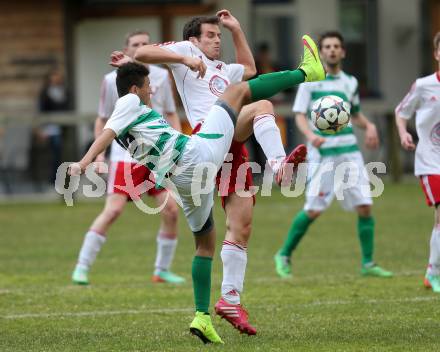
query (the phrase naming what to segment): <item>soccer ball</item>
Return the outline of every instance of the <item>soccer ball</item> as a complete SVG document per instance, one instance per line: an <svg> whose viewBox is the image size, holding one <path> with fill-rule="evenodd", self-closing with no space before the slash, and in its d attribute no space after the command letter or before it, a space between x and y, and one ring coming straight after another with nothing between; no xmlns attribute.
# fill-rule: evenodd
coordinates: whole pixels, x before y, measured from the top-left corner
<svg viewBox="0 0 440 352"><path fill-rule="evenodd" d="M312 106L311 117L312 122L316 128L326 134L334 134L347 126L350 119L350 104L346 102L340 97L333 95L328 95L317 100Z"/></svg>

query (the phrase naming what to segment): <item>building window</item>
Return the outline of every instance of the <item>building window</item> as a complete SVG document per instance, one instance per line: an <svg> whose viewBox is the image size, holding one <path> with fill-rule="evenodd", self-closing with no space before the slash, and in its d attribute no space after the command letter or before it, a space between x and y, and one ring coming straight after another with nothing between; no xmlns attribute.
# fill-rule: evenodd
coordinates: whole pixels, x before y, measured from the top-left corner
<svg viewBox="0 0 440 352"><path fill-rule="evenodd" d="M378 48L377 11L377 0L339 0L340 12L340 28L346 43L347 57L344 62L344 69L347 73L355 75L359 82L360 95L364 97L380 97L379 85Z"/></svg>

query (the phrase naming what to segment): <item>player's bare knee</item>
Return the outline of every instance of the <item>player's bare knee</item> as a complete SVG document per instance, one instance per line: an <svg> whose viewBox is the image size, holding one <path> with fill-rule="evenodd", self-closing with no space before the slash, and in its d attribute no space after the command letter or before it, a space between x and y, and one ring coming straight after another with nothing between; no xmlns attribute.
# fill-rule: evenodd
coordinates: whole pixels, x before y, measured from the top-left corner
<svg viewBox="0 0 440 352"><path fill-rule="evenodd" d="M265 114L274 114L274 108L272 102L271 102L268 100L260 100L256 102L255 103L255 116Z"/></svg>
<svg viewBox="0 0 440 352"><path fill-rule="evenodd" d="M308 210L307 213L308 217L313 220L318 218L322 213L321 211L312 210Z"/></svg>
<svg viewBox="0 0 440 352"><path fill-rule="evenodd" d="M108 222L111 223L115 221L121 214L123 210L123 208L121 207L114 207L110 209L106 209L104 212L104 214Z"/></svg>
<svg viewBox="0 0 440 352"><path fill-rule="evenodd" d="M241 233L242 240L246 240L246 243L249 238L251 234L252 230L252 224L250 221L242 224L240 233Z"/></svg>
<svg viewBox="0 0 440 352"><path fill-rule="evenodd" d="M177 223L178 219L178 209L176 204L171 202L168 202L162 211L162 216L167 223Z"/></svg>
<svg viewBox="0 0 440 352"><path fill-rule="evenodd" d="M244 244L246 244L251 234L252 230L252 224L251 220L247 221L245 220L241 220L243 221L230 222L227 227L228 227L228 230L232 236L232 240L237 243Z"/></svg>
<svg viewBox="0 0 440 352"><path fill-rule="evenodd" d="M224 100L234 108L237 110L241 109L242 105L246 104L250 102L250 92L247 83L241 81L241 83L229 85L221 99Z"/></svg>
<svg viewBox="0 0 440 352"><path fill-rule="evenodd" d="M361 205L357 207L357 211L359 216L364 217L370 217L371 215L371 206L369 205Z"/></svg>
<svg viewBox="0 0 440 352"><path fill-rule="evenodd" d="M435 226L440 226L440 204L437 204L435 210Z"/></svg>

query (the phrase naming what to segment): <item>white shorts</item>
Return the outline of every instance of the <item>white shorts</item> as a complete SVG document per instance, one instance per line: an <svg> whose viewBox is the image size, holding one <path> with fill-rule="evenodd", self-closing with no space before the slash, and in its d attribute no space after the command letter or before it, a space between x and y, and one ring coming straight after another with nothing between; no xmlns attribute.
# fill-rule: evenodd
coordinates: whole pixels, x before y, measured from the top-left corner
<svg viewBox="0 0 440 352"><path fill-rule="evenodd" d="M320 157L319 150L309 145L308 162L308 181L306 193L306 202L304 206L304 210L323 211L329 207L335 196L345 210L354 210L357 206L364 205L372 205L370 183L361 152L357 151L334 156Z"/></svg>
<svg viewBox="0 0 440 352"><path fill-rule="evenodd" d="M170 178L165 180L165 188L171 190L173 185L178 196L176 200L183 210L192 232L199 232L208 220L213 204L213 195L214 197L216 174L222 165L231 145L234 132L234 124L232 119L237 117L231 117L226 109L218 105L213 105L199 132L191 137L186 146L182 157L179 161L176 169L173 170ZM168 183L170 180L172 185Z"/></svg>

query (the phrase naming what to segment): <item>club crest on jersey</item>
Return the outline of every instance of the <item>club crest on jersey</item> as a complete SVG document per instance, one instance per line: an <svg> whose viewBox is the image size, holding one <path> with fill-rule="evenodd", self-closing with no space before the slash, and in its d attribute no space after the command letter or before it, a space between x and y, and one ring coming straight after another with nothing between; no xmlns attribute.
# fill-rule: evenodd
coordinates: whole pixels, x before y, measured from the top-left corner
<svg viewBox="0 0 440 352"><path fill-rule="evenodd" d="M436 146L440 146L440 122L436 124L431 131L431 135L430 135L432 143Z"/></svg>
<svg viewBox="0 0 440 352"><path fill-rule="evenodd" d="M213 75L210 81L209 82L209 87L211 91L214 95L219 96L224 93L229 83L228 81L227 81L223 78L217 75Z"/></svg>

